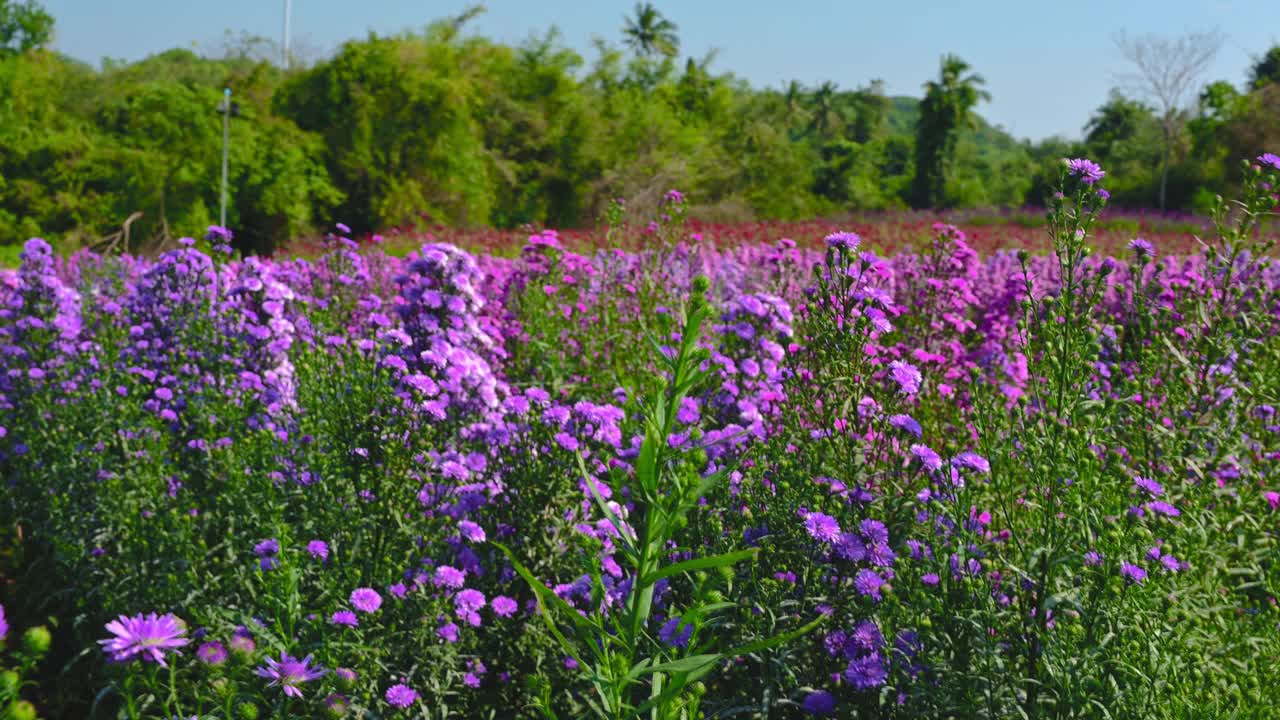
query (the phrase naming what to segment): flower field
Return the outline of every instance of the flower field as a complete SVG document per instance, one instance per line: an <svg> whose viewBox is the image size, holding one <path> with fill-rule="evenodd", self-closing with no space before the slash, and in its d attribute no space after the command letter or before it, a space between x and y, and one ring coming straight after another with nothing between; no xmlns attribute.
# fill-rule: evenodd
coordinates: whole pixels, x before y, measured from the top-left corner
<svg viewBox="0 0 1280 720"><path fill-rule="evenodd" d="M686 222L682 195L669 192L641 243L540 232L509 253L498 239L428 240L404 254L347 240L344 226L303 259L236 258L225 228L156 257L56 255L42 239L27 242L19 269L0 276L0 464L6 484L0 528L3 717L132 718L927 718L1270 718L1280 704L1280 273L1268 253L1280 158L1264 154L1248 169L1242 199L1221 204L1200 240L1174 246L1106 224L1105 172L1087 160L1071 160L1029 250L1005 250L1008 232L920 222L917 237L892 239L877 225L722 228Z"/></svg>

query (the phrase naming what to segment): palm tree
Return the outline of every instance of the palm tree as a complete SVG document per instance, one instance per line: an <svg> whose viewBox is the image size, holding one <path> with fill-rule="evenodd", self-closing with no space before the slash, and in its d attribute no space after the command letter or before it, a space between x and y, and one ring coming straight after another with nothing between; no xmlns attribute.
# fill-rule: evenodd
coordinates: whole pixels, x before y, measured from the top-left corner
<svg viewBox="0 0 1280 720"><path fill-rule="evenodd" d="M917 207L934 207L945 201L945 186L960 129L973 127L977 122L972 110L979 101L990 100L990 94L984 90L985 80L981 75L970 72L971 67L956 55L947 55L942 58L939 79L925 84L925 97L920 106L920 121L917 129L916 170L913 198Z"/></svg>
<svg viewBox="0 0 1280 720"><path fill-rule="evenodd" d="M811 118L809 130L815 131L818 137L823 140L829 139L833 132L839 130L842 123L842 119L836 105L837 86L834 82L826 81L813 94L811 100Z"/></svg>
<svg viewBox="0 0 1280 720"><path fill-rule="evenodd" d="M636 4L634 17L626 19L623 30L624 42L638 54L644 56L659 54L669 57L676 55L679 49L678 28L676 24L667 19L651 3L645 2Z"/></svg>

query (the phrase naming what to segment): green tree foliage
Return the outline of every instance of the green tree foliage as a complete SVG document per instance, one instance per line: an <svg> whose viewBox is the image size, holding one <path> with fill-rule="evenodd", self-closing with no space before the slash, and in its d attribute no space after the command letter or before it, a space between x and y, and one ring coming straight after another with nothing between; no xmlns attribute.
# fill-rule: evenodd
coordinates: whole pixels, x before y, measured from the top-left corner
<svg viewBox="0 0 1280 720"><path fill-rule="evenodd" d="M679 57L677 27L651 4L641 2L627 21L617 45L599 39L589 60L566 47L554 29L511 46L466 32L482 5L414 32L349 41L329 58L287 73L272 64L280 55L272 40L230 32L215 58L176 48L133 63L106 61L98 70L42 48L53 28L36 2L0 3L0 245L43 234L67 249L112 237L138 250L203 232L218 216L222 128L217 106L227 87L242 110L230 125L228 221L244 250L265 251L341 220L361 232L422 225L579 226L595 222L613 198L624 197L637 216L649 213L671 187L686 191L692 216L711 221L803 218L870 209L1015 205L1044 202L1063 156L1089 155L1113 171L1113 204L1144 207L1157 197L1167 148L1169 206L1198 208L1239 181L1239 168L1228 159L1280 148L1280 84L1270 82L1275 49L1257 63L1245 89L1219 81L1202 90L1198 110L1158 115L1147 105L1115 93L1092 117L1080 141L1019 142L975 113L984 83L960 58L946 56L924 99L888 96L879 80L848 90L830 82L757 88L716 67L716 56Z"/></svg>
<svg viewBox="0 0 1280 720"><path fill-rule="evenodd" d="M19 53L42 47L48 42L53 33L54 21L52 16L34 0L19 2L12 0L0 0L0 55Z"/></svg>
<svg viewBox="0 0 1280 720"><path fill-rule="evenodd" d="M981 75L970 73L970 66L957 56L947 55L942 60L939 79L925 84L926 91L916 135L916 172L913 190L913 201L916 207L935 207L949 204L946 189L948 178L962 130L970 127L974 124L972 111L979 101L988 100L991 96L982 88L985 82Z"/></svg>
<svg viewBox="0 0 1280 720"><path fill-rule="evenodd" d="M1269 49L1266 54L1257 60L1251 69L1249 85L1251 89L1260 89L1268 85L1280 83L1280 44Z"/></svg>

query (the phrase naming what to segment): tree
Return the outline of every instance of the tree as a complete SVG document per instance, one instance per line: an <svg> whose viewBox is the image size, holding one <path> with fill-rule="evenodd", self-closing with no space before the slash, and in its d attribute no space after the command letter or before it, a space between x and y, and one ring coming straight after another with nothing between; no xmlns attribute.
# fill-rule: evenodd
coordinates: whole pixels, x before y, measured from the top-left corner
<svg viewBox="0 0 1280 720"><path fill-rule="evenodd" d="M671 57L677 54L679 49L678 26L663 16L650 2L636 4L634 18L627 18L623 30L625 43L639 55L647 57L656 54Z"/></svg>
<svg viewBox="0 0 1280 720"><path fill-rule="evenodd" d="M920 119L917 128L916 161L916 173L912 191L914 206L924 208L941 205L946 199L946 183L960 131L974 124L973 108L980 102L991 98L983 88L985 81L981 75L969 72L971 67L955 54L942 57L939 79L925 84L925 97L920 106Z"/></svg>
<svg viewBox="0 0 1280 720"><path fill-rule="evenodd" d="M836 101L838 88L834 82L826 81L812 93L810 107L810 121L808 131L814 133L819 140L824 141L829 140L833 134L842 128L843 122Z"/></svg>
<svg viewBox="0 0 1280 720"><path fill-rule="evenodd" d="M54 26L54 18L35 0L16 2L10 0L0 0L0 56L42 47L50 40Z"/></svg>
<svg viewBox="0 0 1280 720"><path fill-rule="evenodd" d="M1129 38L1122 34L1116 36L1115 41L1123 56L1134 68L1120 77L1132 93L1154 102L1159 110L1164 143L1161 166L1158 203L1161 210L1166 209L1167 189L1170 162L1184 107L1188 94L1196 90L1200 78L1223 44L1223 36L1217 31L1187 33L1177 38L1148 35L1138 38Z"/></svg>
<svg viewBox="0 0 1280 720"><path fill-rule="evenodd" d="M1280 83L1280 44L1273 47L1262 57L1255 62L1251 69L1250 78L1250 89L1258 89L1271 84Z"/></svg>

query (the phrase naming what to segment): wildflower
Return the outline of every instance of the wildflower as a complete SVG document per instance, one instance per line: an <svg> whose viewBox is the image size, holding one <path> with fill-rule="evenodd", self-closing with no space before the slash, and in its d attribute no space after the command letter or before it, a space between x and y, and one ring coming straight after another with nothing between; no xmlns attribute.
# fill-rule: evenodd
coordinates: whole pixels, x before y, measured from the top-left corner
<svg viewBox="0 0 1280 720"><path fill-rule="evenodd" d="M882 599L881 588L884 584L884 580L879 574L872 570L864 568L857 573L854 582L855 589L862 595L871 598L877 602Z"/></svg>
<svg viewBox="0 0 1280 720"><path fill-rule="evenodd" d="M915 460L916 460L925 468L930 471L935 472L941 469L943 462L940 456L932 449L922 444L914 444L908 449Z"/></svg>
<svg viewBox="0 0 1280 720"><path fill-rule="evenodd" d="M1106 174L1097 163L1087 159L1081 158L1063 160L1067 164L1068 174L1079 179L1086 185L1091 185L1102 179Z"/></svg>
<svg viewBox="0 0 1280 720"><path fill-rule="evenodd" d="M684 623L681 617L677 616L667 620L659 631L659 637L663 643L671 647L682 648L687 647L693 630L692 624Z"/></svg>
<svg viewBox="0 0 1280 720"><path fill-rule="evenodd" d="M913 395L919 392L922 380L922 376L919 370L913 364L895 360L890 363L889 367L891 376L898 385L901 392L907 395Z"/></svg>
<svg viewBox="0 0 1280 720"><path fill-rule="evenodd" d="M1273 510L1277 510L1280 506L1280 493L1273 491L1267 491L1264 495L1264 497L1269 506Z"/></svg>
<svg viewBox="0 0 1280 720"><path fill-rule="evenodd" d="M388 587L387 590L393 597L402 600L407 596L408 590L404 583L401 582L397 582Z"/></svg>
<svg viewBox="0 0 1280 720"><path fill-rule="evenodd" d="M502 617L509 617L515 613L518 608L516 601L508 597L499 595L493 598L490 605L495 615Z"/></svg>
<svg viewBox="0 0 1280 720"><path fill-rule="evenodd" d="M810 715L821 716L829 715L835 710L836 701L834 697L830 692L823 690L819 690L810 693L806 696L802 704L803 710Z"/></svg>
<svg viewBox="0 0 1280 720"><path fill-rule="evenodd" d="M1092 550L1085 553L1084 558L1084 565L1094 567L1102 565L1103 560L1101 554Z"/></svg>
<svg viewBox="0 0 1280 720"><path fill-rule="evenodd" d="M1162 501L1152 501L1145 506L1150 511L1169 517L1177 517L1181 515L1180 510L1172 504Z"/></svg>
<svg viewBox="0 0 1280 720"><path fill-rule="evenodd" d="M254 554L261 558L271 557L277 555L280 549L279 541L273 538L269 538L256 544L253 550Z"/></svg>
<svg viewBox="0 0 1280 720"><path fill-rule="evenodd" d="M0 640L2 640L8 635L9 626L5 616L3 606L0 606Z"/></svg>
<svg viewBox="0 0 1280 720"><path fill-rule="evenodd" d="M270 681L267 686L280 686L285 695L301 699L302 693L299 687L303 683L318 679L327 672L319 666L311 667L312 658L311 654L300 660L282 651L279 660L267 657L264 665L255 669L255 674Z"/></svg>
<svg viewBox="0 0 1280 720"><path fill-rule="evenodd" d="M331 717L342 717L349 711L350 705L349 700L344 696L338 693L332 693L325 698L324 703L326 709Z"/></svg>
<svg viewBox="0 0 1280 720"><path fill-rule="evenodd" d="M467 620L468 624L475 626L480 626L480 618L478 611L486 605L486 598L482 592L472 589L466 589L459 592L454 598L455 608L460 616Z"/></svg>
<svg viewBox="0 0 1280 720"><path fill-rule="evenodd" d="M1133 251L1140 261L1154 256L1154 248L1152 244L1146 240L1141 238L1135 238L1129 242L1127 246L1129 250Z"/></svg>
<svg viewBox="0 0 1280 720"><path fill-rule="evenodd" d="M459 639L460 635L458 626L450 622L439 627L436 632L437 636L449 643L456 643Z"/></svg>
<svg viewBox="0 0 1280 720"><path fill-rule="evenodd" d="M831 516L817 512L809 512L805 519L805 528L807 532L813 539L823 542L831 542L839 536L841 530L837 521Z"/></svg>
<svg viewBox="0 0 1280 720"><path fill-rule="evenodd" d="M438 587L457 589L462 587L465 581L466 573L451 566L443 565L437 568L433 577L433 583Z"/></svg>
<svg viewBox="0 0 1280 720"><path fill-rule="evenodd" d="M479 525L471 521L463 520L458 523L458 529L461 536L468 541L477 543L486 541L486 533Z"/></svg>
<svg viewBox="0 0 1280 720"><path fill-rule="evenodd" d="M98 642L113 662L125 662L137 657L146 662L154 662L166 668L165 652L187 645L190 641L184 637L187 629L180 619L171 614L160 615L151 613L147 615L140 614L130 617L122 615L104 626L115 636Z"/></svg>
<svg viewBox="0 0 1280 720"><path fill-rule="evenodd" d="M348 610L341 610L333 613L331 617L331 623L338 626L351 627L357 627L359 623L355 613Z"/></svg>
<svg viewBox="0 0 1280 720"><path fill-rule="evenodd" d="M327 543L321 540L313 540L307 543L306 549L309 554L314 558L324 561L328 559L329 555L329 547Z"/></svg>
<svg viewBox="0 0 1280 720"><path fill-rule="evenodd" d="M203 643L196 652L197 659L204 664L212 666L220 666L225 662L228 656L227 650L221 643L214 641Z"/></svg>
<svg viewBox="0 0 1280 720"><path fill-rule="evenodd" d="M256 649L256 644L251 635L246 628L241 627L234 632L228 644L231 650L241 654L247 655L253 653Z"/></svg>
<svg viewBox="0 0 1280 720"><path fill-rule="evenodd" d="M1169 554L1165 554L1160 557L1160 564L1169 572L1177 572L1182 568L1177 558Z"/></svg>
<svg viewBox="0 0 1280 720"><path fill-rule="evenodd" d="M358 588L350 594L350 601L356 610L365 613L375 613L381 606L382 602L382 598L376 591L371 588Z"/></svg>
<svg viewBox="0 0 1280 720"><path fill-rule="evenodd" d="M1135 477L1133 481L1134 486L1153 497L1158 497L1164 493L1163 487L1157 482L1153 480L1141 477Z"/></svg>
<svg viewBox="0 0 1280 720"><path fill-rule="evenodd" d="M966 451L959 454L952 460L952 464L956 466L984 474L990 473L990 465L987 459L975 453Z"/></svg>
<svg viewBox="0 0 1280 720"><path fill-rule="evenodd" d="M1139 566L1126 562L1121 562L1120 573L1130 584L1141 584L1145 579L1147 575L1146 570Z"/></svg>
<svg viewBox="0 0 1280 720"><path fill-rule="evenodd" d="M384 697L387 703L398 708L407 708L417 701L418 697L418 693L413 689L403 684L397 684L388 688L385 693Z"/></svg>
<svg viewBox="0 0 1280 720"><path fill-rule="evenodd" d="M940 575L933 573L926 573L921 576L921 580L922 584L928 587L936 587L940 582Z"/></svg>
<svg viewBox="0 0 1280 720"><path fill-rule="evenodd" d="M849 655L860 656L878 651L884 645L884 638L879 628L873 621L864 619L858 623L854 630L848 636L845 649Z"/></svg>
<svg viewBox="0 0 1280 720"><path fill-rule="evenodd" d="M889 423L891 427L905 431L919 439L922 435L922 428L918 422L909 415L903 414L894 415L889 418Z"/></svg>
<svg viewBox="0 0 1280 720"><path fill-rule="evenodd" d="M867 555L867 550L865 544L859 536L853 533L842 533L837 539L834 546L837 555L846 560L852 562L859 562L865 559Z"/></svg>
<svg viewBox="0 0 1280 720"><path fill-rule="evenodd" d="M887 543L889 539L888 531L884 523L873 518L866 518L859 525L859 530L869 541L879 543Z"/></svg>
<svg viewBox="0 0 1280 720"><path fill-rule="evenodd" d="M851 232L838 232L827 235L823 240L828 247L847 251L851 253L856 251L861 242L861 238L858 234Z"/></svg>
<svg viewBox="0 0 1280 720"><path fill-rule="evenodd" d="M851 660L844 674L845 679L857 690L868 690L883 685L888 676L883 657L877 652L863 657Z"/></svg>
<svg viewBox="0 0 1280 720"><path fill-rule="evenodd" d="M1270 153L1265 153L1255 158L1260 165L1276 170L1280 170L1280 156Z"/></svg>

